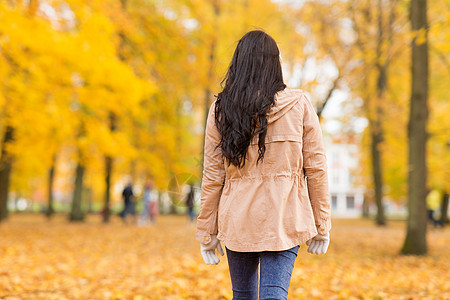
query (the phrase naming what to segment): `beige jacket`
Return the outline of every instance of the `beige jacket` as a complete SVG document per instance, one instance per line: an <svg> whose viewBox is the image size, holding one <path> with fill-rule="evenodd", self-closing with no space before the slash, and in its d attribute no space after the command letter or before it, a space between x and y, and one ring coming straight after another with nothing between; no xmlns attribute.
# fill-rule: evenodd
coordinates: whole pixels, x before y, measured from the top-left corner
<svg viewBox="0 0 450 300"><path fill-rule="evenodd" d="M198 217L196 239L205 245L211 240L210 236L215 233L228 249L243 252L285 250L304 243L318 233L325 234L331 229L330 210L326 158L319 121L313 106L301 90L286 89L277 93L275 105L268 112L268 123L266 139L266 150L263 162L256 165L258 154L257 138L251 142L245 166L241 169L225 163L220 148L216 148L220 138L214 119L214 102L210 109L205 132L204 167L201 191L201 208Z"/></svg>

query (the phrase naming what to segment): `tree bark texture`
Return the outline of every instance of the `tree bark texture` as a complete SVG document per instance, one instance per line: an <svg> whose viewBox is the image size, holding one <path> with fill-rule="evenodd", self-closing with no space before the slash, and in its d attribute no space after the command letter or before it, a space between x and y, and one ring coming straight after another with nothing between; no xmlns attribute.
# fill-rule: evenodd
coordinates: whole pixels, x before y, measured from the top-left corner
<svg viewBox="0 0 450 300"><path fill-rule="evenodd" d="M377 207L376 222L377 225L385 225L386 223L385 215L384 210L383 196L382 185L383 187L382 171L381 152L379 148L381 145L383 138L381 130L381 125L379 121L370 121L371 133L371 148L372 176L374 184L374 192L375 202Z"/></svg>
<svg viewBox="0 0 450 300"><path fill-rule="evenodd" d="M428 90L428 56L427 33L428 28L427 21L427 0L412 0L410 8L410 19L413 33L418 33L420 29L425 31L425 40L420 42L415 37L412 42L412 74L410 108L410 112L408 128L409 166L408 183L409 187L408 190L409 194L408 211L407 232L403 247L401 251L402 254L423 255L427 253L426 233L427 229L426 189L427 175L426 151L427 133L426 128L428 116L428 108L427 104Z"/></svg>
<svg viewBox="0 0 450 300"><path fill-rule="evenodd" d="M7 126L5 130L1 151L0 166L0 222L8 217L8 207L7 207L9 191L10 181L10 177L12 168L13 158L8 152L7 148L9 144L13 141L14 131L13 127Z"/></svg>

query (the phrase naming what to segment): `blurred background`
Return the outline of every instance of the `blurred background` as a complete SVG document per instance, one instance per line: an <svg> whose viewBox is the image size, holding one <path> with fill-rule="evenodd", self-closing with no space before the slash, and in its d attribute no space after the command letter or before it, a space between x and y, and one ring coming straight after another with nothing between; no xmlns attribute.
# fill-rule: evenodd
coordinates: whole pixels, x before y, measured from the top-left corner
<svg viewBox="0 0 450 300"><path fill-rule="evenodd" d="M195 216L199 208L204 127L207 110L221 89L220 85L239 39L249 30L262 29L276 40L280 49L285 82L291 88L300 88L310 96L321 121L328 159L331 210L334 218L329 253L323 257L309 256L302 245L289 292L293 299L450 299L449 207L450 177L450 0L433 0L421 8L418 0L9 0L0 0L0 257L0 299L231 299L231 288L226 262L214 268L203 265L195 236ZM424 168L409 167L408 152L418 153L426 142L426 156L415 160ZM412 74L412 65L427 64L430 71ZM411 97L416 97L415 114L429 119L410 117ZM408 173L413 174L424 184L408 184ZM404 240L403 254L430 254L425 257L398 256ZM413 64L411 58L412 48L422 51ZM417 13L410 16L410 5L418 5ZM428 15L428 21L420 23L420 13Z"/></svg>
<svg viewBox="0 0 450 300"><path fill-rule="evenodd" d="M430 1L428 7L429 31L412 31L409 18L409 1L399 0L358 1L178 0L66 0L2 0L0 4L0 134L1 138L0 195L0 219L6 218L7 211L60 212L71 213L72 219L83 219L83 213L105 211L107 222L110 211L119 212L122 205L122 188L131 181L136 195L142 195L146 182L150 181L157 192L162 212L184 212L185 207L179 203L188 191L186 184L195 186L195 206L198 210L198 188L201 180L203 134L206 112L220 89L220 84L239 38L250 29L263 29L274 37L280 47L285 80L289 88L301 88L310 95L322 122L328 153L332 209L335 215L344 217L377 216L377 222L383 225L387 216L406 217L408 161L407 132L411 80L410 39L429 39L429 109L427 162L429 173L427 184L428 190L438 190L441 204L450 190L450 120L449 87L450 59L449 0Z"/></svg>

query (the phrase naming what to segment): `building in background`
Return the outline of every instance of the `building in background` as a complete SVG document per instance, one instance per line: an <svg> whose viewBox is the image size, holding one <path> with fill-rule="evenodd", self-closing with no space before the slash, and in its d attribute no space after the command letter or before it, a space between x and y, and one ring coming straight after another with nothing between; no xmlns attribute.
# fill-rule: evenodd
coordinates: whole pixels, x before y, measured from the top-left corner
<svg viewBox="0 0 450 300"><path fill-rule="evenodd" d="M326 138L325 143L328 165L328 169L331 209L333 217L352 218L360 217L362 214L364 195L365 190L363 186L356 185L355 174L359 167L358 154L358 148L351 138L346 138L345 140L341 140L334 138Z"/></svg>

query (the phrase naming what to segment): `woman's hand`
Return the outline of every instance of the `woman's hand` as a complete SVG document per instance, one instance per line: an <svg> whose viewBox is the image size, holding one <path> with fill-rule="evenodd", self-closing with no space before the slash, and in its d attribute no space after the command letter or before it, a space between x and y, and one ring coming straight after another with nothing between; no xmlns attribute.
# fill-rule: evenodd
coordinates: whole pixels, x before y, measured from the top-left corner
<svg viewBox="0 0 450 300"><path fill-rule="evenodd" d="M204 261L207 265L214 264L214 265L219 263L220 261L219 257L216 254L216 249L222 256L224 255L224 251L216 235L211 235L211 239L208 244L201 244L201 254L204 260Z"/></svg>
<svg viewBox="0 0 450 300"><path fill-rule="evenodd" d="M308 246L308 250L307 251L312 254L317 254L317 255L326 253L330 242L330 238L329 233L328 233L324 235L318 234L314 237L306 242Z"/></svg>

